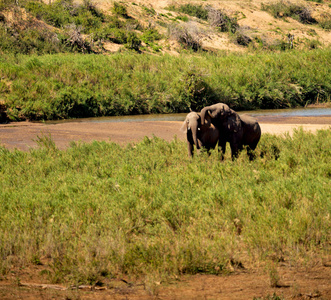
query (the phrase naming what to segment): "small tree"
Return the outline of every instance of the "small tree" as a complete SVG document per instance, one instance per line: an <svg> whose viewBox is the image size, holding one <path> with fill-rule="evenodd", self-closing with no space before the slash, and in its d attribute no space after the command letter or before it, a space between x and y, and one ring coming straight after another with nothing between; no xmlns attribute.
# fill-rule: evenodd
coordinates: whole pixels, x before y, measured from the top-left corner
<svg viewBox="0 0 331 300"><path fill-rule="evenodd" d="M141 41L134 32L129 32L127 36L127 42L125 46L129 49L135 50L136 51L140 51Z"/></svg>

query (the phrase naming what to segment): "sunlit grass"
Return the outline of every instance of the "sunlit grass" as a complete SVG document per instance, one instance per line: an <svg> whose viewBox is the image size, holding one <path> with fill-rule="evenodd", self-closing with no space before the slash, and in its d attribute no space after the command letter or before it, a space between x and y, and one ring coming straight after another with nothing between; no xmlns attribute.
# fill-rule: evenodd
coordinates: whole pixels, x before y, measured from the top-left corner
<svg viewBox="0 0 331 300"><path fill-rule="evenodd" d="M0 275L6 276L13 267L44 263L52 282L94 283L123 274L138 276L157 274L164 277L181 274L210 273L215 274L228 272L236 265L244 264L256 265L264 261L287 261L293 264L301 264L303 259L308 262L313 253L314 259L322 258L329 250L330 235L331 187L331 169L329 161L331 149L331 130L318 131L316 135L297 130L292 137L288 136L280 137L264 134L257 150L259 157L251 163L244 152L235 162L228 157L221 163L217 152L213 152L210 157L203 154L191 160L187 156L185 143L180 141L166 142L158 138L150 139L123 148L114 143L99 142L72 144L69 149L62 151L57 149L49 137L39 137L40 148L29 152L9 151L2 147L0 153Z"/></svg>

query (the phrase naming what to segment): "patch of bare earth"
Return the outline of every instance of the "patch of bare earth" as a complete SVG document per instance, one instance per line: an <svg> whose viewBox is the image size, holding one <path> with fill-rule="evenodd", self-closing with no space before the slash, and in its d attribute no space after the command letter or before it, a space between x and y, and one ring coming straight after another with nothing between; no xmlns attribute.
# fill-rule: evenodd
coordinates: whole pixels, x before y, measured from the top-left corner
<svg viewBox="0 0 331 300"><path fill-rule="evenodd" d="M102 286L90 286L86 285L76 286L68 286L49 283L40 275L45 266L37 266L13 271L9 274L0 278L0 299L4 300L21 299L111 299L119 300L164 299L220 299L225 300L240 299L244 300L257 298L265 299L269 296L276 295L282 299L331 299L330 264L323 264L302 268L291 267L290 264L283 263L276 271L279 277L277 284L273 286L268 271L264 268L234 270L232 274L218 276L212 275L203 275L199 274L191 276L186 275L163 282L138 280L132 281L125 278L118 278L110 280Z"/></svg>

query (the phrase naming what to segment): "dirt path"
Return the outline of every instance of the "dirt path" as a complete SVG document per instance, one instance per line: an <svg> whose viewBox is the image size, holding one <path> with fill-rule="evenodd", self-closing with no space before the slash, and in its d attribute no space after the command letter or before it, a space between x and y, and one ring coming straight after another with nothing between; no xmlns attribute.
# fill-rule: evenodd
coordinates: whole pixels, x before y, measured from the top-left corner
<svg viewBox="0 0 331 300"><path fill-rule="evenodd" d="M38 146L36 140L43 135L50 136L59 149L64 149L69 146L71 141L77 141L90 142L94 140L101 141L111 141L122 145L142 140L146 136L151 137L154 135L170 142L176 135L179 140L185 140L185 135L179 130L183 122L175 121L152 121L118 122L84 122L74 121L65 123L49 124L24 122L5 124L0 124L0 143L10 150L16 148L25 151ZM308 130L314 132L319 129L323 129L331 127L331 116L325 117L321 116L317 117L270 117L262 116L257 118L262 128L262 133L283 134L286 132L292 133L294 128L302 126L304 130Z"/></svg>

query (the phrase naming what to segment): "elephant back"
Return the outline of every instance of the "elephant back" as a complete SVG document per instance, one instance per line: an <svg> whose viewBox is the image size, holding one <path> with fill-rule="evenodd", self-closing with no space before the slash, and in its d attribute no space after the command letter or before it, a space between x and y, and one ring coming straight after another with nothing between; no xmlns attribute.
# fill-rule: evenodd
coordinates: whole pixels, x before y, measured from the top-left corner
<svg viewBox="0 0 331 300"><path fill-rule="evenodd" d="M258 141L260 140L261 134L261 129L259 124L256 118L253 117L246 114L242 114L244 115L240 115L240 117L242 124L244 136L243 134L244 142L244 144L252 146L257 145Z"/></svg>

